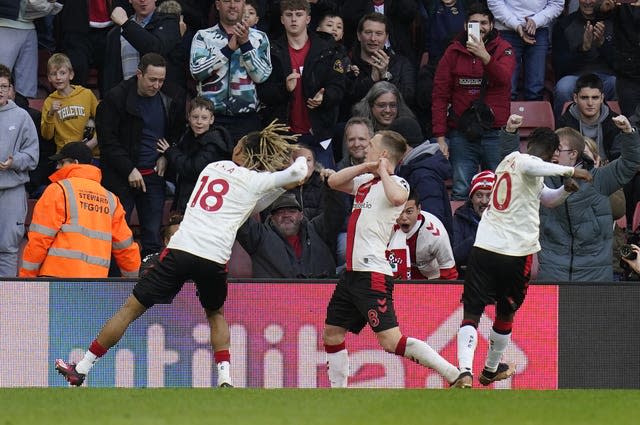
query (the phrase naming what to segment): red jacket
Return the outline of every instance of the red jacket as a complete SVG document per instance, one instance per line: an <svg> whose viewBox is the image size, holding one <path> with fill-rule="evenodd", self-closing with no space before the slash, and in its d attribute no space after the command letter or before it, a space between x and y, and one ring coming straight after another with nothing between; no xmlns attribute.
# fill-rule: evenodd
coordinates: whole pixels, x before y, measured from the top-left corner
<svg viewBox="0 0 640 425"><path fill-rule="evenodd" d="M485 48L491 55L491 61L485 66L480 59L470 53L465 47L466 33L452 42L445 52L437 67L434 81L432 99L433 131L434 137L444 136L449 129L456 128L457 120L470 105L472 101L480 97L480 90L483 73L487 72L488 85L485 96L485 103L491 107L495 116L494 128L499 128L505 125L510 114L511 79L516 65L513 49L507 41L501 38L496 29L490 33ZM447 117L448 104L452 105L456 117Z"/></svg>
<svg viewBox="0 0 640 425"><path fill-rule="evenodd" d="M137 277L141 261L138 245L133 241L132 233L125 220L125 212L117 197L100 185L101 173L98 168L87 164L73 164L61 168L50 176L52 184L48 186L35 206L20 271L20 277L52 276L56 277L107 278L112 254L125 277Z"/></svg>

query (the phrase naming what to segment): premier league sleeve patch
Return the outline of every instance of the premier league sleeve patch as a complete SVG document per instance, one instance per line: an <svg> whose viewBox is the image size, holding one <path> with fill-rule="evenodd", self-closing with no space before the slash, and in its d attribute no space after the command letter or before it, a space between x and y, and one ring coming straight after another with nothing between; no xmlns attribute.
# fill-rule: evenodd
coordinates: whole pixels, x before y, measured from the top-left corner
<svg viewBox="0 0 640 425"><path fill-rule="evenodd" d="M504 54L507 56L511 56L513 54L513 50L511 48L507 48L506 50L505 48Z"/></svg>

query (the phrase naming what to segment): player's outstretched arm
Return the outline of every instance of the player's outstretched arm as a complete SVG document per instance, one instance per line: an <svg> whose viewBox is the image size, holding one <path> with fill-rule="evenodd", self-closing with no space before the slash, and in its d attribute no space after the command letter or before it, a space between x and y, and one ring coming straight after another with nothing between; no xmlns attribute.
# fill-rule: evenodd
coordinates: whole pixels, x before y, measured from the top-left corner
<svg viewBox="0 0 640 425"><path fill-rule="evenodd" d="M274 172L273 174L275 178L275 183L277 187L283 187L287 186L291 184L302 184L306 176L308 169L305 157L301 157L296 158L293 164L284 170Z"/></svg>

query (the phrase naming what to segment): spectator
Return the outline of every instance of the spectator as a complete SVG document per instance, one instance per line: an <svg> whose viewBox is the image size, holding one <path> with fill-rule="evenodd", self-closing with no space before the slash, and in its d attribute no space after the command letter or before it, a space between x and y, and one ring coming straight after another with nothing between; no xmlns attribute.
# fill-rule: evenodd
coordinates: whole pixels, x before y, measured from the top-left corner
<svg viewBox="0 0 640 425"><path fill-rule="evenodd" d="M298 144L298 149L291 155L294 160L301 156L306 158L308 171L303 183L288 191L294 195L302 208L304 216L310 221L322 214L324 210L325 200L325 183L327 172L334 171L329 169L324 169L321 165L316 162L314 152L308 147L302 144Z"/></svg>
<svg viewBox="0 0 640 425"><path fill-rule="evenodd" d="M379 81L387 81L395 85L407 103L412 106L414 101L416 82L416 69L407 58L384 46L389 36L389 24L385 16L380 13L371 13L362 17L358 23L357 34L358 42L351 51L352 65L357 68L357 77L348 80L349 84L344 101L349 105L353 105L365 96L375 83Z"/></svg>
<svg viewBox="0 0 640 425"><path fill-rule="evenodd" d="M436 216L443 224L447 231L448 235L452 235L453 231L451 206L446 182L452 177L451 165L441 152L437 144L422 140L420 128L415 120L407 118L398 118L391 124L390 129L397 131L405 137L409 143L408 151L396 170L397 175L406 179L411 188L415 189L419 197L418 204L420 204L423 210Z"/></svg>
<svg viewBox="0 0 640 425"><path fill-rule="evenodd" d="M255 0L246 0L245 5L243 9L243 22L250 28L256 28L257 25L260 19L258 12L258 2Z"/></svg>
<svg viewBox="0 0 640 425"><path fill-rule="evenodd" d="M304 214L301 206L292 193L284 193L271 205L269 217L262 223L251 217L238 229L237 240L252 258L252 278L323 278L335 276L335 242L338 229L341 224L341 217L334 205L327 205L323 212L310 221ZM339 198L339 194L327 194L328 198Z"/></svg>
<svg viewBox="0 0 640 425"><path fill-rule="evenodd" d="M453 251L456 264L458 271L460 277L464 277L469 255L474 243L479 222L485 210L489 207L491 191L495 182L495 175L491 170L486 170L474 175L471 181L469 199L454 212L453 221Z"/></svg>
<svg viewBox="0 0 640 425"><path fill-rule="evenodd" d="M57 170L50 178L51 182L35 206L29 233L29 240L25 248L20 276L25 277L47 276L65 278L107 278L112 254L123 275L130 277L137 276L140 266L140 251L126 222L124 210L117 197L100 185L101 175L100 170L91 164L92 156L90 148L82 141L68 143L50 159L57 162Z"/></svg>
<svg viewBox="0 0 640 425"><path fill-rule="evenodd" d="M110 2L106 0L64 0L64 7L58 16L58 28L61 33L60 48L68 57L72 65L74 72L72 84L87 87L91 68L95 68L97 72L97 81L98 87L101 91L101 97L104 97L104 73L107 38L109 31L113 28L113 23L110 17L111 9L120 6L124 8L130 8L129 2L122 0L114 0Z"/></svg>
<svg viewBox="0 0 640 425"><path fill-rule="evenodd" d="M280 2L282 23L285 27L285 36L273 42L271 54L274 67L270 77L260 88L260 95L266 106L265 113L268 122L275 118L287 122L292 132L301 135L298 141L310 147L315 151L317 161L327 168L333 168L333 152L326 142L332 138L332 130L337 121L340 106L344 93L345 82L343 65L334 41L318 36L315 31L308 31L307 26L311 20L308 0L284 0Z"/></svg>
<svg viewBox="0 0 640 425"><path fill-rule="evenodd" d="M487 0L488 7L496 18L496 29L500 31L502 36L514 49L516 62L515 72L512 73L511 95L512 101L521 97L518 84L522 68L524 68L524 74L522 96L525 100L542 100L544 86L546 63L550 37L549 28L555 19L563 12L564 0Z"/></svg>
<svg viewBox="0 0 640 425"><path fill-rule="evenodd" d="M408 117L415 120L415 116L405 102L403 97L396 86L389 82L381 81L374 84L367 93L353 108L352 115L357 116L364 117L370 120L373 124L375 131L387 129L395 119Z"/></svg>
<svg viewBox="0 0 640 425"><path fill-rule="evenodd" d="M158 139L164 138L171 144L176 143L184 129L185 94L181 89L165 81L166 63L163 57L155 53L148 53L141 58L136 77L122 82L107 93L97 110L96 126L101 154L100 168L102 169L104 186L118 196L125 209L128 223L135 205L140 223L142 256L159 251L161 247L160 233L165 197L165 181L162 175L166 166L166 159L157 152Z"/></svg>
<svg viewBox="0 0 640 425"><path fill-rule="evenodd" d="M24 185L29 182L29 171L35 169L39 159L38 137L35 125L28 113L13 102L9 97L12 90L13 82L11 75L11 71L7 66L0 64L0 220L0 273L0 277L16 277L18 267L18 254L25 230L25 221L27 213L27 194Z"/></svg>
<svg viewBox="0 0 640 425"><path fill-rule="evenodd" d="M432 129L432 101L433 81L437 65L444 52L455 36L464 30L468 7L477 0L422 0L421 13L426 14L423 18L424 25L425 52L422 57L416 83L415 105L414 109L426 137L431 137Z"/></svg>
<svg viewBox="0 0 640 425"><path fill-rule="evenodd" d="M344 34L344 23L342 17L333 11L332 11L325 14L320 20L316 29L317 32L322 32L326 33L331 34L337 44L342 42ZM346 48L341 44L340 45L342 51L343 49L342 53L346 55Z"/></svg>
<svg viewBox="0 0 640 425"><path fill-rule="evenodd" d="M0 63L8 67L15 77L15 90L26 97L33 98L37 97L38 44L35 26L32 19L25 18L25 10L28 0L15 0L10 2L5 2L0 10L0 39L2 43L0 47Z"/></svg>
<svg viewBox="0 0 640 425"><path fill-rule="evenodd" d="M37 109L30 107L28 99L22 95L15 92L14 86L10 85L8 98L14 101L16 105L28 112L35 126L37 132L39 143L39 153L38 164L35 169L29 172L30 181L25 186L30 198L38 198L48 183L48 178L55 169L53 163L47 158L55 153L55 145L50 141L43 138L40 131L41 111Z"/></svg>
<svg viewBox="0 0 640 425"><path fill-rule="evenodd" d="M395 265L392 256L388 257L392 267L397 269L394 278L419 280L424 279L431 279L454 280L458 278L457 272L448 232L441 221L434 215L421 210L419 193L412 189L402 212L396 221L389 245L391 255L397 253L391 250L392 246L404 246L409 254L409 268L404 261L405 268L401 264Z"/></svg>
<svg viewBox="0 0 640 425"><path fill-rule="evenodd" d="M74 71L68 56L57 52L49 58L47 65L48 80L56 90L45 99L42 110L41 124L40 128L44 139L53 140L56 146L56 153L66 144L75 141L84 141L93 152L94 158L99 159L99 151L97 147L97 139L95 133L87 140L83 140L85 131L89 121L95 118L98 101L92 91L79 85L70 85L71 81L74 77Z"/></svg>
<svg viewBox="0 0 640 425"><path fill-rule="evenodd" d="M198 84L198 94L211 100L215 107L214 111L218 125L225 127L230 133L234 144L248 132L260 130L260 121L257 114L258 104L258 96L255 83L262 83L268 78L272 71L269 39L265 33L250 27L242 22L245 0L236 0L228 1L216 0L215 4L219 14L219 23L213 27L198 31L193 40L190 57L190 72Z"/></svg>
<svg viewBox="0 0 640 425"><path fill-rule="evenodd" d="M266 3L266 19L263 19L265 30L273 40L279 38L285 33L283 24L281 20L281 0L262 0L262 4ZM309 1L310 7L310 13L311 19L308 26L310 30L315 30L323 16L328 13L333 13L338 10L340 6L345 1L341 0L314 0Z"/></svg>
<svg viewBox="0 0 640 425"><path fill-rule="evenodd" d="M453 170L452 200L466 200L468 196L469 182L479 168L494 170L502 158L500 135L500 128L506 124L509 116L510 106L509 94L511 85L511 77L515 64L512 48L500 35L494 27L493 15L484 5L477 3L469 7L468 22L479 22L482 40L468 39L466 32L460 35L447 49L443 57L438 64L434 82L432 111L433 115L433 133L444 155L450 159ZM492 128L484 132L479 140L468 140L458 127L457 120L470 106L474 100L480 99L485 91L483 102L491 108L494 116ZM448 146L445 140L445 134L449 138ZM450 104L452 113L447 113Z"/></svg>
<svg viewBox="0 0 640 425"><path fill-rule="evenodd" d="M617 99L615 90L616 78L613 71L615 50L613 34L613 23L611 19L603 19L596 13L596 2L592 0L579 0L579 10L564 17L553 28L553 66L557 81L555 86L553 100L555 117L560 117L564 104L571 99L576 82L581 74L594 73L603 81L605 100L613 100Z"/></svg>
<svg viewBox="0 0 640 425"><path fill-rule="evenodd" d="M218 161L231 159L233 144L231 137L223 127L213 126L214 120L214 106L208 99L198 96L190 101L190 109L188 117L188 128L175 145L171 145L166 139L162 138L157 142L157 151L168 160L168 169L176 173L176 190L172 210L183 213L193 190L196 185L199 174L209 163Z"/></svg>
<svg viewBox="0 0 640 425"><path fill-rule="evenodd" d="M118 6L114 8L110 15L115 27L110 30L107 36L105 51L105 58L104 81L102 93L105 94L122 81L130 78L137 74L137 67L141 57L150 52L156 53L164 57L167 63L167 79L182 87L186 86L186 76L184 70L184 64L180 62L179 56L181 39L178 18L172 14L164 14L156 11L156 2L152 0L130 0L134 13L129 17L124 8Z"/></svg>
<svg viewBox="0 0 640 425"><path fill-rule="evenodd" d="M573 101L557 122L557 128L568 127L574 128L587 137L594 139L598 145L601 161L606 162L617 158L620 154L620 146L615 141L620 131L612 120L617 114L609 108L605 101L605 96L603 90L603 81L595 74L584 74L577 79L573 92Z"/></svg>
<svg viewBox="0 0 640 425"><path fill-rule="evenodd" d="M365 161L367 150L370 140L374 134L373 126L369 119L362 117L354 116L346 123L344 131L344 141L343 143L347 150L347 155L344 155L341 161L336 166L337 172L348 167L361 164ZM347 230L348 223L351 213L354 199L352 195L347 194L343 194L342 216L344 217L343 225L338 235L336 253L336 260L339 271L343 268L346 260Z"/></svg>
<svg viewBox="0 0 640 425"><path fill-rule="evenodd" d="M640 1L630 4L617 4L612 0L603 0L600 6L605 18L610 13L613 21L614 35L614 40L616 55L615 69L616 73L616 89L622 113L629 118L633 114L640 103L640 33L638 29L640 25Z"/></svg>
<svg viewBox="0 0 640 425"><path fill-rule="evenodd" d="M625 116L619 116L612 119L622 133L617 137L622 147L621 157L599 168L593 168L592 164L586 166L584 159L585 142L583 136L574 129L564 128L556 130L561 142L552 159L556 163L567 166L588 169L593 176L592 182L580 184L580 189L566 200L566 208L549 209L543 206L540 210L540 243L542 248L538 256L540 266L537 279L545 281L593 281L608 282L613 280L612 260L613 220L609 197L631 179L640 165L640 138ZM545 184L552 189L563 185L560 178L546 177Z"/></svg>
<svg viewBox="0 0 640 425"><path fill-rule="evenodd" d="M417 61L418 55L421 53L412 41L411 29L414 21L418 13L418 3L414 0L395 0L391 1L377 0L350 0L343 2L342 8L342 12L345 23L345 43L348 48L352 48L355 41L354 36L358 31L356 30L362 17L373 12L384 14L389 24L389 35L388 40L385 44L396 52L409 59L414 65Z"/></svg>

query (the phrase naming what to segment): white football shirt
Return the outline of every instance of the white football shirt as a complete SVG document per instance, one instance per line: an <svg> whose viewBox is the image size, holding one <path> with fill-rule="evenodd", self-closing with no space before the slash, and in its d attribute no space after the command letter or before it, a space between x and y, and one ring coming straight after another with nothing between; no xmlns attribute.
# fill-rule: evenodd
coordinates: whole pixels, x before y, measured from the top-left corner
<svg viewBox="0 0 640 425"><path fill-rule="evenodd" d="M574 168L546 162L537 157L517 152L512 152L496 168L496 180L492 190L490 204L483 214L479 224L474 245L489 251L510 256L525 256L539 251L539 217L540 195L544 187L543 176L572 176Z"/></svg>
<svg viewBox="0 0 640 425"><path fill-rule="evenodd" d="M351 271L378 272L392 277L392 270L385 254L396 220L402 212L405 205L393 206L385 195L382 181L368 172L354 178L354 202L352 212L349 219L347 233L346 268ZM392 174L393 180L409 192L409 184L402 178Z"/></svg>
<svg viewBox="0 0 640 425"><path fill-rule="evenodd" d="M276 189L276 178L274 173L253 171L242 167L231 161L221 161L208 164L201 173L187 205L183 220L178 230L171 238L167 248L181 250L225 265L229 260L238 229L251 214L257 202L269 192Z"/></svg>

